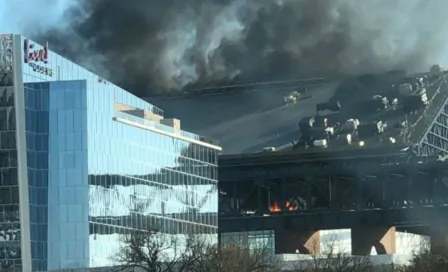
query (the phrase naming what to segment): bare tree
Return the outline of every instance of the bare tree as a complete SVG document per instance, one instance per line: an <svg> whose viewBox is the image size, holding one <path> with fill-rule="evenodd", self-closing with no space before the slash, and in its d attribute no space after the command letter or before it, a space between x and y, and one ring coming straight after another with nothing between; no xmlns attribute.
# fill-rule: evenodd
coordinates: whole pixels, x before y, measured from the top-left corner
<svg viewBox="0 0 448 272"><path fill-rule="evenodd" d="M220 247L214 245L207 248L206 256L207 256L206 260L201 266L201 270L191 270L195 272L207 272L205 271L214 272L272 272L281 270L278 267L275 257L267 251L265 247L258 247L254 248L244 247L239 244L227 244Z"/></svg>
<svg viewBox="0 0 448 272"><path fill-rule="evenodd" d="M444 271L448 271L448 253L442 252L444 253L436 253L438 254L433 253L428 249L414 255L410 262L408 266L403 267L398 271L407 272L423 272Z"/></svg>
<svg viewBox="0 0 448 272"><path fill-rule="evenodd" d="M162 235L154 231L149 232L135 232L129 235L123 237L123 245L115 259L119 266L118 271L179 272L272 272L280 271L276 269L274 257L263 248L250 249L236 244L230 244L219 247L214 244L210 244L199 236L190 236L181 241L173 236L167 235Z"/></svg>
<svg viewBox="0 0 448 272"><path fill-rule="evenodd" d="M208 252L211 245L206 241L199 235L191 235L187 238L186 243L181 256L178 261L177 270L178 272L185 271L198 272L202 272L202 271L206 272L206 265L209 260Z"/></svg>
<svg viewBox="0 0 448 272"><path fill-rule="evenodd" d="M436 252L438 253L431 252L431 244L429 240L422 240L420 246L418 250L414 252L409 264L398 268L394 271L401 272L421 272L444 271L448 271L448 245L443 247Z"/></svg>
<svg viewBox="0 0 448 272"><path fill-rule="evenodd" d="M297 262L294 266L294 271L299 272L305 271L316 272L365 272L372 271L372 264L368 256L352 256L343 252L340 242L336 237L332 237L329 242L327 242L319 254L313 254L310 259ZM311 245L316 248L311 252L319 252L316 247L320 247L320 240L318 239L311 241Z"/></svg>
<svg viewBox="0 0 448 272"><path fill-rule="evenodd" d="M180 241L174 236L164 235L155 231L135 231L130 234L123 236L122 246L115 259L119 266L121 271L126 271L138 269L138 271L159 272L171 272L176 268L180 260Z"/></svg>

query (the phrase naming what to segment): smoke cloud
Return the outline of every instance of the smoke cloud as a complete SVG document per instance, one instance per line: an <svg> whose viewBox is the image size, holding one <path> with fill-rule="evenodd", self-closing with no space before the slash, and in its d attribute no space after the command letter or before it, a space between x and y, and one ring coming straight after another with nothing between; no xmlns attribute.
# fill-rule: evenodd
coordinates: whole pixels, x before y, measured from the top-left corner
<svg viewBox="0 0 448 272"><path fill-rule="evenodd" d="M17 20L26 34L40 41L50 40L52 49L73 60L92 69L140 96L189 88L234 83L289 79L319 76L323 77L351 73L377 72L394 69L427 70L430 65L437 63L446 63L447 56L448 18L445 13L448 8L448 1L444 0L217 0L134 0L130 1L114 0L74 0L62 14L63 23L51 22L37 28L31 26L32 21Z"/></svg>

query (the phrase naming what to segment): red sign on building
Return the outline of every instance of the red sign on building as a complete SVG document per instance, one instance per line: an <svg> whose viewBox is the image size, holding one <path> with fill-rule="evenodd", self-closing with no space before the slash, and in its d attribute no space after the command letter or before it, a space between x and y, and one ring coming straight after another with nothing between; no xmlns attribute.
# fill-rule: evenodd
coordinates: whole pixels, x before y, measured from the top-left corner
<svg viewBox="0 0 448 272"><path fill-rule="evenodd" d="M49 51L49 46L47 41L42 49L38 50L34 49L34 45L29 39L25 39L24 42L24 62L29 64L32 67L33 71L38 72L45 75L52 76L53 76L53 70L50 68L39 65L37 64L41 62L46 64L48 63Z"/></svg>
<svg viewBox="0 0 448 272"><path fill-rule="evenodd" d="M33 44L28 40L30 39L25 39L24 42L24 57L25 63L37 62L41 62L48 63L49 47L48 42L46 42L44 47L43 48L43 49L38 50L34 50L34 44Z"/></svg>

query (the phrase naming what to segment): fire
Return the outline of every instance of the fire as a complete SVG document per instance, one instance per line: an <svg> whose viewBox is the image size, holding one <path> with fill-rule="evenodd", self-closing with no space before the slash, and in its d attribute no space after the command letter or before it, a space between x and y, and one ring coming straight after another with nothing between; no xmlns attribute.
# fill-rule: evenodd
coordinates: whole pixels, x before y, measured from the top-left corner
<svg viewBox="0 0 448 272"><path fill-rule="evenodd" d="M286 203L286 208L290 211L294 211L298 209L297 205L294 205L288 201Z"/></svg>
<svg viewBox="0 0 448 272"><path fill-rule="evenodd" d="M269 207L269 210L272 212L280 212L281 210L280 206L276 200L274 203L274 204Z"/></svg>
<svg viewBox="0 0 448 272"><path fill-rule="evenodd" d="M275 201L271 206L270 204L269 211L274 212L278 212L282 211L281 207L277 201ZM288 201L285 204L286 210L290 211L294 211L298 210L298 206Z"/></svg>

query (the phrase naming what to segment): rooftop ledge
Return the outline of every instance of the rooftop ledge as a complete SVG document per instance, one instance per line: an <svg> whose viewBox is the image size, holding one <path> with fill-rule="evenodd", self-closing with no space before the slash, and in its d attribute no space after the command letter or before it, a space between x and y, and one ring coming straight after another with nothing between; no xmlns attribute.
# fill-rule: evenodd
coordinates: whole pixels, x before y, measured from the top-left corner
<svg viewBox="0 0 448 272"><path fill-rule="evenodd" d="M182 131L176 131L171 127L165 126L152 121L139 118L142 120L130 120L130 119L135 119L139 117L136 117L131 115L123 116L119 116L125 114L117 111L116 113L118 116L114 116L113 120L118 122L157 133L175 138L188 142L209 148L219 151L223 151L221 147L207 142L201 141L200 137L194 134ZM158 125L156 128L156 124Z"/></svg>

